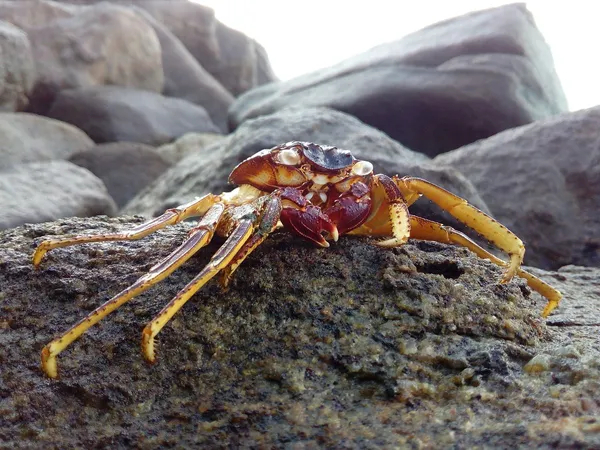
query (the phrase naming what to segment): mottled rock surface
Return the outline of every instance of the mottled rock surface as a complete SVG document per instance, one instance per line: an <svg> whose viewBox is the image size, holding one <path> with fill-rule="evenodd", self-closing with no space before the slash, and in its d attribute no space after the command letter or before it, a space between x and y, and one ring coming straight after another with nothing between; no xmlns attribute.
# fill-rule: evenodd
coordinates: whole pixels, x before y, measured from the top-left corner
<svg viewBox="0 0 600 450"><path fill-rule="evenodd" d="M53 337L133 281L180 244L192 224L181 224L136 242L89 245L55 250L49 254L38 272L30 266L31 252L44 236L121 230L139 219L67 219L0 232L0 440L9 447L54 446L65 448L85 446L150 448L176 446L231 447L284 447L288 446L368 448L530 447L591 448L600 446L598 388L600 382L598 269L568 268L558 273L537 272L567 294L559 310L546 323L538 316L544 302L519 279L499 286L500 269L471 255L468 251L440 244L416 241L394 250L380 249L361 239L344 238L326 250L277 232L238 269L230 290L223 294L213 281L190 300L159 335L159 361L153 367L144 362L139 350L140 329L200 270L217 246L212 244L157 287L135 299L86 334L59 357L61 379L50 381L39 370L39 350ZM584 307L587 318L577 316Z"/></svg>
<svg viewBox="0 0 600 450"><path fill-rule="evenodd" d="M400 40L384 44L334 65L293 79L256 88L239 97L230 110L230 124L233 129L246 120L291 106L327 106L347 113L384 132L410 149L433 156L487 137L506 129L525 124L567 110L566 100L556 73L550 51L525 4L511 4L450 19L430 26L409 35Z"/></svg>
<svg viewBox="0 0 600 450"><path fill-rule="evenodd" d="M0 149L0 171L6 170L11 167L23 163L38 162L59 159L66 159L76 152L91 148L95 144L83 131L69 124L53 119L26 113L0 113L0 134L2 141Z"/></svg>
<svg viewBox="0 0 600 450"><path fill-rule="evenodd" d="M12 228L25 223L37 223L72 216L85 217L103 214L114 215L117 210L114 201L108 193L102 181L89 171L67 161L52 161L22 164L16 166L5 172L0 172L0 229Z"/></svg>
<svg viewBox="0 0 600 450"><path fill-rule="evenodd" d="M0 66L0 111L16 111L23 110L27 105L29 101L28 96L33 89L37 74L30 43L26 33L9 23L0 19L0 54L2 58L2 63Z"/></svg>
<svg viewBox="0 0 600 450"><path fill-rule="evenodd" d="M73 124L83 130L97 143L124 141L137 142L150 145L160 145L172 141L188 132L219 132L204 108L184 100L164 96L152 92L125 88L117 86L98 86L90 88L63 90L58 95L47 116Z"/></svg>
<svg viewBox="0 0 600 450"><path fill-rule="evenodd" d="M525 259L528 264L547 269L555 269L568 264L600 266L600 147L598 143L598 127L600 123L600 107L595 107L507 131L437 157L434 162L452 166L463 173L475 186L497 219L506 225L524 240L528 248Z"/></svg>

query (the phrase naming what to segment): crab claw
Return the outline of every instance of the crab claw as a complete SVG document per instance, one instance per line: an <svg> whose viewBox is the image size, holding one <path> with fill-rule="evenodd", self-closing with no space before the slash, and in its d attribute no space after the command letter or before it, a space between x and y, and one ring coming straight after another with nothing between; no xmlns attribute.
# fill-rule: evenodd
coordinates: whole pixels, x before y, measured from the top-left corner
<svg viewBox="0 0 600 450"><path fill-rule="evenodd" d="M283 225L291 231L323 247L329 247L329 244L324 237L330 237L335 241L337 241L339 234L338 230L334 223L324 214L320 208L312 205L308 205L303 209L299 209L288 207L283 209L280 218Z"/></svg>
<svg viewBox="0 0 600 450"><path fill-rule="evenodd" d="M371 211L372 204L368 192L368 187L361 182L357 182L346 192L341 195L334 201L332 205L325 210L325 215L334 223L337 228L339 233L343 234L361 225L368 217Z"/></svg>

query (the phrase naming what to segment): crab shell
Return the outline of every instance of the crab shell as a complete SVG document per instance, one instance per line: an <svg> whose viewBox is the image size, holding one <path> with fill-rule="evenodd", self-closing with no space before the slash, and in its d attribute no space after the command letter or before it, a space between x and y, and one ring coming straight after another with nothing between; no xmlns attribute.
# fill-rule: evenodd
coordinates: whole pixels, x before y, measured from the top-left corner
<svg viewBox="0 0 600 450"><path fill-rule="evenodd" d="M282 200L283 208L280 219L283 225L291 231L324 247L329 246L326 237L337 241L338 236L352 230L366 221L371 211L372 205L370 194L372 184L373 166L367 161L359 161L348 151L329 146L323 146L311 143L293 141L257 153L239 164L231 173L229 181L238 185L250 185L266 193L278 192Z"/></svg>

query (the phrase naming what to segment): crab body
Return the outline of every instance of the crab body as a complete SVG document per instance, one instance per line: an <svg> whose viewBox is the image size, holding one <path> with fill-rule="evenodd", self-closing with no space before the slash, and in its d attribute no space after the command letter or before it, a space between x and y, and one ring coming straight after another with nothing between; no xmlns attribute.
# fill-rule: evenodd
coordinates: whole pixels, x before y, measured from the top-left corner
<svg viewBox="0 0 600 450"><path fill-rule="evenodd" d="M461 198L427 181L412 177L390 177L373 173L372 163L355 159L350 152L333 147L304 142L293 141L257 153L234 168L228 180L238 188L218 195L208 194L189 203L166 211L163 215L121 233L85 236L73 236L43 241L33 254L33 263L37 268L48 250L80 243L139 239L159 229L195 216L201 217L184 242L168 256L156 264L133 284L106 302L66 332L46 345L42 351L42 368L49 377L58 377L56 356L93 325L126 302L168 276L211 240L215 233L224 237L225 241L204 269L168 303L156 317L146 325L142 334L142 352L149 362L155 362L155 337L176 312L209 280L220 273L222 286L227 286L234 272L248 255L255 249L277 228L283 228L322 247L327 247L341 235L346 234L381 238L374 243L383 247L395 247L403 244L410 238L431 240L463 246L505 268L500 283L508 282L515 274L526 279L529 285L549 300L542 315L547 316L559 303L561 294L550 286L521 268L525 249L522 241L505 227ZM410 214L407 208L424 194L439 206L482 235L509 255L508 262L500 259L487 251L462 233L438 223Z"/></svg>

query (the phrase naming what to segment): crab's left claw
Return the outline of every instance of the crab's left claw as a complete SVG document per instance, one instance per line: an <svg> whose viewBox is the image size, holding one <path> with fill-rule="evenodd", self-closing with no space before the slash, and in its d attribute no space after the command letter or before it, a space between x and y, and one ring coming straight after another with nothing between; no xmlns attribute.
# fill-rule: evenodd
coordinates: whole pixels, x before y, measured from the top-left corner
<svg viewBox="0 0 600 450"><path fill-rule="evenodd" d="M339 234L338 230L334 223L317 207L312 205L308 205L301 209L290 207L284 208L281 214L280 219L285 227L299 235L323 247L330 247L325 237L330 237L335 241L337 241Z"/></svg>
<svg viewBox="0 0 600 450"><path fill-rule="evenodd" d="M369 189L363 182L358 182L353 184L349 190L338 197L331 206L325 209L325 214L336 226L339 234L343 234L361 225L367 219L371 212L372 203L369 194Z"/></svg>

